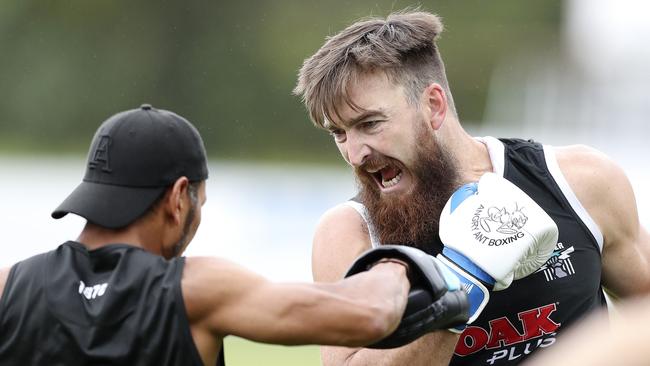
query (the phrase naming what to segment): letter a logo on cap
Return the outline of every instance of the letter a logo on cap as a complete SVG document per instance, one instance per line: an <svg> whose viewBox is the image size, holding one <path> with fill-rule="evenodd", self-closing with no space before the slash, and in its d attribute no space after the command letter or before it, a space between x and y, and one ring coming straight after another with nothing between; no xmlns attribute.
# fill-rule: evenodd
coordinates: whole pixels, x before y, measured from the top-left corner
<svg viewBox="0 0 650 366"><path fill-rule="evenodd" d="M89 162L89 168L94 169L100 166L103 171L107 172L111 172L109 164L109 156L108 149L111 143L111 139L110 136L104 135L100 137L95 150L92 157Z"/></svg>

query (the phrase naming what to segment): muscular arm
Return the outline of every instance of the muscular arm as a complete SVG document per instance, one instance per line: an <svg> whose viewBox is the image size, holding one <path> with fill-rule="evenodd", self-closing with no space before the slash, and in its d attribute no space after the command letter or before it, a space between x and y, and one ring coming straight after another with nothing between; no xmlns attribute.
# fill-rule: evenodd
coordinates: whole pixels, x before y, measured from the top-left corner
<svg viewBox="0 0 650 366"><path fill-rule="evenodd" d="M650 236L647 230L640 225L634 193L629 181L621 168L600 152L584 146L570 146L556 149L558 163L569 184L582 204L601 229L604 239L602 256L603 272L603 285L614 297L628 297L650 293Z"/></svg>
<svg viewBox="0 0 650 366"><path fill-rule="evenodd" d="M332 282L342 278L347 269L357 256L371 247L366 224L361 217L353 208L346 206L337 206L326 213L322 218L316 230L313 246L312 269L315 281ZM423 365L431 366L448 364L459 336L446 330L431 333L403 347L389 350L378 350L363 348L329 347L325 346L321 349L323 366L338 366L342 365L353 366L371 365L375 366L406 365L418 366Z"/></svg>
<svg viewBox="0 0 650 366"><path fill-rule="evenodd" d="M379 263L370 270L337 282L324 284L296 283L274 283L227 260L215 258L187 258L182 281L183 296L194 339L205 362L210 362L217 350L216 346L225 335L235 335L256 341L288 345L307 344L363 345L379 340L395 329L405 308L409 286L404 266L396 263Z"/></svg>

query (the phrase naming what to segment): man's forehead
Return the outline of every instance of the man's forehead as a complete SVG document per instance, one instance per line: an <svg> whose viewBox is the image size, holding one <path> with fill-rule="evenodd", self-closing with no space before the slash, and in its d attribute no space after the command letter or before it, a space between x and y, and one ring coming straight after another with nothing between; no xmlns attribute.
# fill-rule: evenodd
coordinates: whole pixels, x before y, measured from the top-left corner
<svg viewBox="0 0 650 366"><path fill-rule="evenodd" d="M392 81L384 71L378 70L374 71L367 71L358 73L349 82L344 92L331 99L329 107L324 115L323 122L323 126L327 129L346 127L367 118L377 115L386 115L394 102L400 103L395 99L406 97L402 86Z"/></svg>

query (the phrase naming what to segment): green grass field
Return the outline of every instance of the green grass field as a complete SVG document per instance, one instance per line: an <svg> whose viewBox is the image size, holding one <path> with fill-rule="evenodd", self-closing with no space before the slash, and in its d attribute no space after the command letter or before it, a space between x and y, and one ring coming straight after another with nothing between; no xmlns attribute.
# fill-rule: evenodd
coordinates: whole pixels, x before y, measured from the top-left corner
<svg viewBox="0 0 650 366"><path fill-rule="evenodd" d="M226 366L320 366L319 346L281 346L262 344L249 341L236 337L228 336L225 340L224 344L225 350Z"/></svg>

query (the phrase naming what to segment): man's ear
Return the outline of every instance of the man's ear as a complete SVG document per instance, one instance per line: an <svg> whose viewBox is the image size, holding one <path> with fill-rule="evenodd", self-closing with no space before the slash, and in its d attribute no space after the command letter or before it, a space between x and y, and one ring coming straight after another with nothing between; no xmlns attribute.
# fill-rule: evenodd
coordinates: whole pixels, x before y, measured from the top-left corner
<svg viewBox="0 0 650 366"><path fill-rule="evenodd" d="M187 204L184 199L188 193L189 182L188 178L183 176L177 179L172 186L168 189L167 196L165 203L166 212L175 224L182 225L183 210L185 205Z"/></svg>
<svg viewBox="0 0 650 366"><path fill-rule="evenodd" d="M422 96L425 107L425 111L427 112L427 118L430 125L434 130L438 130L442 125L445 119L448 108L446 93L440 84L436 83L432 83L425 88Z"/></svg>

